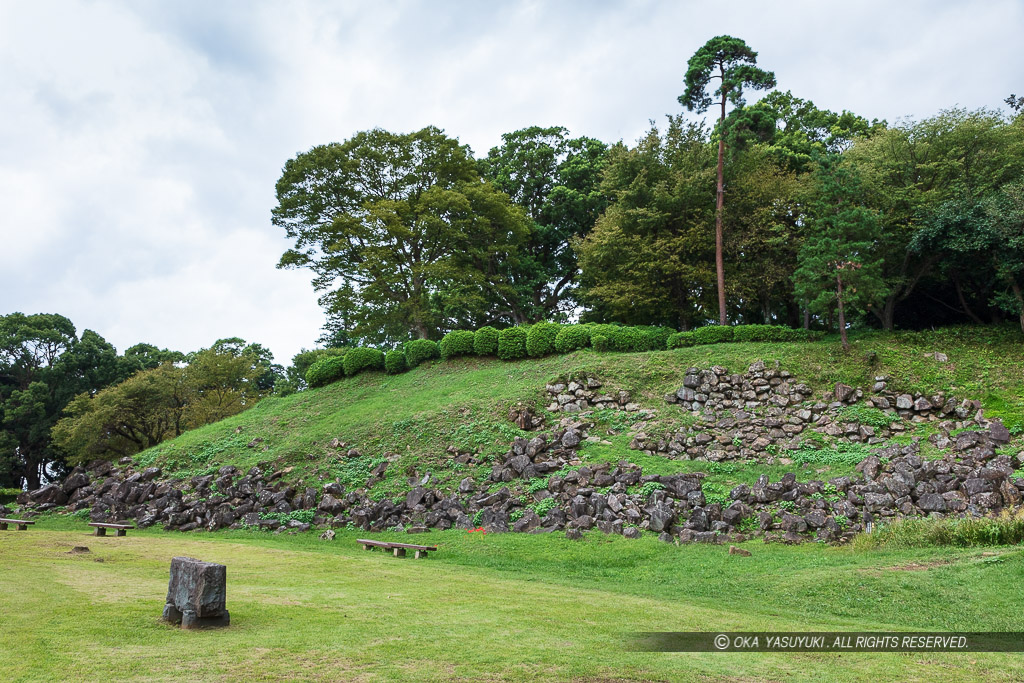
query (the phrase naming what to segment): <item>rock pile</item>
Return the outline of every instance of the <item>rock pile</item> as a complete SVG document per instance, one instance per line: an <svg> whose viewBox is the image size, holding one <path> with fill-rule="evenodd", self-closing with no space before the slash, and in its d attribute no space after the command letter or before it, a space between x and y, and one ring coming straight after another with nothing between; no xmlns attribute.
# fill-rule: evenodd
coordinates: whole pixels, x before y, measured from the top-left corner
<svg viewBox="0 0 1024 683"><path fill-rule="evenodd" d="M552 384L548 384L545 388L551 402L548 406L548 411L555 412L577 413L591 408L604 409L621 409L631 412L639 411L641 406L631 401L631 394L623 389L613 393L602 393L598 391L604 384L594 376L583 376L575 379L565 378Z"/></svg>
<svg viewBox="0 0 1024 683"><path fill-rule="evenodd" d="M490 477L493 482L509 482L515 479L533 479L561 469L574 460L579 446L587 437L588 423L569 421L563 421L562 425L551 433L541 433L529 440L522 437L516 437L502 460L494 465Z"/></svg>
<svg viewBox="0 0 1024 683"><path fill-rule="evenodd" d="M858 465L859 475L799 483L792 472L773 483L764 475L754 484L737 486L725 496L705 493L702 473L651 477L627 462L591 466L574 464L573 451L586 436L584 425L569 425L530 440L517 439L504 460L491 473L492 482L531 481L526 494L515 494L509 485L485 491L471 476L462 480L456 493L447 494L421 486L412 487L403 501L369 499L362 491L346 491L338 483L327 483L319 500L315 489L296 490L255 468L242 475L227 466L216 477L198 477L188 482L158 480L159 470L132 471L131 467L78 469L60 485L21 495L20 502L37 510L49 509L58 490L72 509L90 509L94 521L135 518L141 527L160 522L167 528L185 530L243 526L306 530L310 526L293 520L285 524L262 515L299 509L315 510L313 523L337 528L351 524L364 529L484 527L497 531L544 532L592 529L633 536L642 529L657 532L666 540L706 542L735 541L756 534L793 543L810 536L825 541L842 540L872 521L888 518L951 514L982 515L1020 504L1024 496L1024 479L1016 479L1011 459L994 451L1010 439L1005 427L994 421L987 430L964 431L951 438L951 451L940 460L921 459L918 444L882 448Z"/></svg>
<svg viewBox="0 0 1024 683"><path fill-rule="evenodd" d="M906 431L906 422L942 421L946 432L978 426L983 419L977 401L960 401L937 394L931 397L887 392L879 377L882 393L867 398L864 407L878 409L872 424L866 424L843 410L865 398L863 390L837 383L832 393L815 400L810 386L796 381L788 371L768 367L759 360L741 374L733 374L719 365L709 369L689 368L685 374L683 386L665 400L680 405L695 420L692 424L657 435L640 432L635 435L630 448L673 458L715 461L741 459L771 461L785 450L799 448L807 439L807 432L813 432L851 443L861 443L873 446L883 444L894 435Z"/></svg>

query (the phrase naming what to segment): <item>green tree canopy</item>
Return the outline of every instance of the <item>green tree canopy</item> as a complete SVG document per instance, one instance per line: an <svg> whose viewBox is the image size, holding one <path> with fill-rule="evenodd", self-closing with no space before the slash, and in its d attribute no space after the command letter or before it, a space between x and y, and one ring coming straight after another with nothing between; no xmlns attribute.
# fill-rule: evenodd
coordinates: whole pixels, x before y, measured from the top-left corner
<svg viewBox="0 0 1024 683"><path fill-rule="evenodd" d="M218 340L211 348L189 354L187 364L164 363L156 367L139 371L124 381L97 392L85 392L76 396L67 407L66 415L51 429L55 443L71 456L72 462L81 462L96 458L111 458L134 454L193 428L221 420L253 406L269 392L260 385L267 368L268 352L259 353L264 347L236 338Z"/></svg>
<svg viewBox="0 0 1024 683"><path fill-rule="evenodd" d="M482 174L525 210L533 225L529 238L523 246L519 267L509 275L519 294L512 312L513 322L522 323L554 318L575 306L574 291L578 268L571 241L589 232L607 203L600 189L600 178L607 154L607 145L595 139L584 137L570 139L567 129L560 127L543 128L535 126L502 135L503 145L491 149L487 157L479 161Z"/></svg>
<svg viewBox="0 0 1024 683"><path fill-rule="evenodd" d="M709 229L713 223L714 209L708 189L714 185L714 158L705 126L685 123L681 117L671 117L665 135L653 127L633 150L619 144L611 149L602 188L612 201L593 230L577 244L581 269L581 298L588 308L586 319L634 324L666 324L688 328L706 322L715 278L712 270L713 246Z"/></svg>
<svg viewBox="0 0 1024 683"><path fill-rule="evenodd" d="M435 127L408 134L397 134L378 129L359 133L345 142L318 146L289 160L277 185L277 205L273 210L273 224L282 227L295 244L282 257L278 267L308 267L315 273L314 286L329 314L350 323L352 336L375 342L434 337L453 327L473 325L488 318L499 305L508 305L517 299L508 274L518 266L519 246L528 238L529 226L523 211L512 204L506 195L482 179L467 149Z"/></svg>
<svg viewBox="0 0 1024 683"><path fill-rule="evenodd" d="M885 121L870 121L849 111L838 113L816 107L813 102L793 96L791 92L773 91L752 105L734 108L727 117L725 124L726 144L732 150L742 149L753 143L765 144L780 164L797 173L812 171L814 159L822 155L842 153L852 145L854 140L885 128Z"/></svg>
<svg viewBox="0 0 1024 683"><path fill-rule="evenodd" d="M63 453L52 443L50 431L67 404L76 394L95 391L123 379L131 372L130 365L118 356L114 347L93 331L85 329L80 340L69 318L55 314L11 314L0 317L0 485L15 486L25 483L29 488L36 488L46 479L60 476L64 465Z"/></svg>
<svg viewBox="0 0 1024 683"><path fill-rule="evenodd" d="M860 180L854 172L836 156L822 157L815 175L819 185L809 213L809 230L798 256L798 266L793 276L796 295L805 302L811 311L831 317L834 311L838 313L837 322L844 348L848 346L846 331L846 313L851 309L866 310L885 295L885 285L881 276L882 258L875 249L881 230L877 214L864 205L864 192Z"/></svg>
<svg viewBox="0 0 1024 683"><path fill-rule="evenodd" d="M999 191L1004 185L1019 181L1024 175L1024 121L1007 121L1000 113L984 109L973 111L958 108L943 111L935 116L919 121L904 121L866 137L858 138L843 156L855 166L864 183L866 204L878 210L883 229L879 237L878 251L883 257L882 273L888 293L885 300L872 310L883 329L894 329L897 306L914 294L919 283L933 277L942 254L930 251L915 251L911 246L918 231L925 227L942 204L952 200L975 201Z"/></svg>

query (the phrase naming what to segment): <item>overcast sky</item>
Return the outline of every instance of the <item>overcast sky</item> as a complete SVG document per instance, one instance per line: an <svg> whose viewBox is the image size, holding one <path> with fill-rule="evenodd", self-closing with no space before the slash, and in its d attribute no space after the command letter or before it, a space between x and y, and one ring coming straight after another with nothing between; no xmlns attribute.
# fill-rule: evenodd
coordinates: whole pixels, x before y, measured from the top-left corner
<svg viewBox="0 0 1024 683"><path fill-rule="evenodd" d="M94 329L120 349L142 341L187 352L235 335L268 345L284 365L302 347L312 348L324 319L306 271L279 271L274 266L289 243L270 222L275 183L286 160L316 144L339 141L376 126L406 133L433 123L483 154L507 132L531 125L564 125L576 135L633 143L653 120L678 111L686 60L711 36L735 34L759 52L759 65L776 73L779 87L831 110L848 109L868 118L926 117L948 106L999 107L1008 93L1024 94L1024 0L969 2L715 2L566 0L545 2L449 1L245 2L8 1L0 4L0 310L66 314L81 330Z"/></svg>

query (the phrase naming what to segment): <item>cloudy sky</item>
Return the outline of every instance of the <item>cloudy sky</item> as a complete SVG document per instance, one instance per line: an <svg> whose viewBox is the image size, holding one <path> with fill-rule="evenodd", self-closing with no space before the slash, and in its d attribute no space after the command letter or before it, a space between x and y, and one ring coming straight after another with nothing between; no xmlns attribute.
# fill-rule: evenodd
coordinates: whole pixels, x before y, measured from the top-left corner
<svg viewBox="0 0 1024 683"><path fill-rule="evenodd" d="M807 1L723 3L643 0L455 1L100 1L11 0L0 4L0 313L58 312L103 335L120 349L142 341L185 351L207 346L219 337L237 336L269 346L284 364L302 347L312 347L324 320L306 272L274 268L289 243L270 222L275 183L285 161L299 152L377 126L402 132L436 124L483 155L506 132L530 125L564 125L577 135L632 142L656 119L677 112L686 60L710 37L724 33L741 37L760 53L759 64L775 71L780 87L829 109L849 109L869 118L924 117L950 106L999 107L1009 93L1024 94L1024 63L1019 48L1024 29L1024 1L944 2L935 0L838 3Z"/></svg>

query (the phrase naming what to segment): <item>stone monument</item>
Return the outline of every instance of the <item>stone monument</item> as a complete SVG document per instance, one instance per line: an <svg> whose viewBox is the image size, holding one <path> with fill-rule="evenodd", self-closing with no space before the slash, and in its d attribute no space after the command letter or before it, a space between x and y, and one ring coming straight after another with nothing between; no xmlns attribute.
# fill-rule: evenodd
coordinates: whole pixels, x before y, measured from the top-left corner
<svg viewBox="0 0 1024 683"><path fill-rule="evenodd" d="M187 557L174 557L171 562L169 588L163 615L164 620L177 624L187 629L211 626L227 626L229 622L229 614L226 608L226 566L202 561Z"/></svg>

